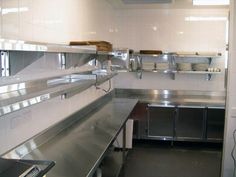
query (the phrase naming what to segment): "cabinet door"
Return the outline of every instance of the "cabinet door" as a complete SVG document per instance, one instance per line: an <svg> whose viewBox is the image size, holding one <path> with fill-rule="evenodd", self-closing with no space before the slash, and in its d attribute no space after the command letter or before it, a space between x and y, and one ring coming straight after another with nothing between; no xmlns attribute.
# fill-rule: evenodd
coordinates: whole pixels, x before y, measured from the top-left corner
<svg viewBox="0 0 236 177"><path fill-rule="evenodd" d="M174 131L174 123L175 111L175 107L173 106L167 107L163 107L156 105L148 105L148 137L150 137L160 139L173 139Z"/></svg>
<svg viewBox="0 0 236 177"><path fill-rule="evenodd" d="M200 107L179 107L178 111L178 115L176 121L176 136L177 140L196 140L203 139L204 135L205 119L205 109Z"/></svg>
<svg viewBox="0 0 236 177"><path fill-rule="evenodd" d="M207 113L207 140L218 140L222 141L223 140L224 130L225 112L225 110L224 109L214 108L208 108Z"/></svg>
<svg viewBox="0 0 236 177"><path fill-rule="evenodd" d="M130 116L130 118L134 120L133 139L142 139L147 137L147 108L147 104L143 103L138 103L133 110Z"/></svg>

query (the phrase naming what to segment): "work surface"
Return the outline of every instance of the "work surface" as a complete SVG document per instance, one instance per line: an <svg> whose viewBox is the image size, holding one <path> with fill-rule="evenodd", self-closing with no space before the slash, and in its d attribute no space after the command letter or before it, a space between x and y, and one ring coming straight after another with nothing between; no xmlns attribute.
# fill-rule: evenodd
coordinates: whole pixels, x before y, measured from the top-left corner
<svg viewBox="0 0 236 177"><path fill-rule="evenodd" d="M73 177L77 176L81 177L90 176L92 175L95 169L102 159L103 155L114 140L124 124L127 120L129 115L138 101L135 99L124 99L114 98L107 103L100 109L96 111L92 114L77 122L68 128L64 130L56 136L46 143L42 145L23 158L26 159L47 159L54 160L56 163L55 167L46 175L49 177Z"/></svg>
<svg viewBox="0 0 236 177"><path fill-rule="evenodd" d="M162 106L180 106L178 107L185 106L196 106L209 107L224 108L225 106L225 96L224 92L212 92L190 91L185 91L163 90L155 90L123 89L117 89L115 90L116 94L115 94L117 98L121 98L138 99L140 103L156 104Z"/></svg>

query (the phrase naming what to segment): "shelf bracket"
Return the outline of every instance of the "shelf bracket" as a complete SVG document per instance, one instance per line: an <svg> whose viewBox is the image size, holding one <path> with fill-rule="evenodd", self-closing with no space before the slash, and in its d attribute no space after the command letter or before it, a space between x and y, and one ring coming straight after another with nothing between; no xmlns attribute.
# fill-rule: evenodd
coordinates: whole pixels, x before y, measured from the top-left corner
<svg viewBox="0 0 236 177"><path fill-rule="evenodd" d="M60 69L66 69L66 53L59 53L58 56L59 65Z"/></svg>
<svg viewBox="0 0 236 177"><path fill-rule="evenodd" d="M211 80L212 76L212 74L207 74L206 76L206 80L209 81Z"/></svg>
<svg viewBox="0 0 236 177"><path fill-rule="evenodd" d="M172 80L175 80L175 73L170 73L170 76Z"/></svg>
<svg viewBox="0 0 236 177"><path fill-rule="evenodd" d="M0 62L1 70L1 76L3 77L10 76L10 64L9 55L9 51L1 51L1 64Z"/></svg>
<svg viewBox="0 0 236 177"><path fill-rule="evenodd" d="M136 74L138 79L142 79L142 70L137 70Z"/></svg>
<svg viewBox="0 0 236 177"><path fill-rule="evenodd" d="M212 58L210 56L208 59L209 60L209 64L210 66L212 62Z"/></svg>

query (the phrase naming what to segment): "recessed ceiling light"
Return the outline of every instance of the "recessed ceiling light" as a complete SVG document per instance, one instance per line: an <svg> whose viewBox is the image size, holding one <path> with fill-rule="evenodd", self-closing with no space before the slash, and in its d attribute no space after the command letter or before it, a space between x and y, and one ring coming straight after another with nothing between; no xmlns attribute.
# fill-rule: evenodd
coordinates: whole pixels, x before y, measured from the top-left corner
<svg viewBox="0 0 236 177"><path fill-rule="evenodd" d="M193 0L193 5L229 5L230 1L229 3L229 0Z"/></svg>

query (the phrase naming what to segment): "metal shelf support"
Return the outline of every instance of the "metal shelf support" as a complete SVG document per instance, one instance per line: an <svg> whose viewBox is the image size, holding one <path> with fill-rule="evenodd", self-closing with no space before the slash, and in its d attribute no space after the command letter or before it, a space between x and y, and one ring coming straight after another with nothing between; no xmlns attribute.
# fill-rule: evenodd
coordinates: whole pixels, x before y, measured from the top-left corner
<svg viewBox="0 0 236 177"><path fill-rule="evenodd" d="M0 62L1 70L1 76L3 77L10 76L10 67L9 52L7 51L1 51L1 64Z"/></svg>

